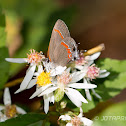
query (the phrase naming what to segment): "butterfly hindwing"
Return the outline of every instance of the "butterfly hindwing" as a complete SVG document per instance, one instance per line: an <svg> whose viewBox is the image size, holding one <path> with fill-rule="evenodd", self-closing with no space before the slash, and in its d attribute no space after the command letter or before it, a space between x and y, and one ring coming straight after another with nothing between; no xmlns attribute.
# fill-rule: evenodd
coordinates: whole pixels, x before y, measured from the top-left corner
<svg viewBox="0 0 126 126"><path fill-rule="evenodd" d="M62 66L65 66L68 62L72 60L74 56L73 57L74 49L76 46L76 44L73 38L69 37L65 37L67 38L64 38L56 48L54 51L54 55L55 54L53 58L54 58L53 61L54 59L54 63L59 64Z"/></svg>

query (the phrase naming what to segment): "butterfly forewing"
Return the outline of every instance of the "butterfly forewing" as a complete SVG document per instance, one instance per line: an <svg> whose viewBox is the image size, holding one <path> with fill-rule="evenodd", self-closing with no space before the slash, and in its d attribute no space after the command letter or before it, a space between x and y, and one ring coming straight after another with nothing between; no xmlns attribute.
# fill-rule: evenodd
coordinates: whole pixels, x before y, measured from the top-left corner
<svg viewBox="0 0 126 126"><path fill-rule="evenodd" d="M48 54L49 60L53 62L54 60L54 55L56 54L53 53L56 47L60 44L61 40L67 37L70 37L70 34L68 28L64 22L61 20L59 18L55 24L54 28L53 28L51 37L49 46L48 50Z"/></svg>

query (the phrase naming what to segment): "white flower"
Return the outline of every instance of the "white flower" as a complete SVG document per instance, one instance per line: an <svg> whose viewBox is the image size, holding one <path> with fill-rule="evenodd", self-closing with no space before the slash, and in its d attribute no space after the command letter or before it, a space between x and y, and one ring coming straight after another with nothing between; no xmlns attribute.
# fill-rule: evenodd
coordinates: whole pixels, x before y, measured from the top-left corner
<svg viewBox="0 0 126 126"><path fill-rule="evenodd" d="M38 68L38 72L35 72L34 74L35 78L30 81L29 86L28 88L34 86L36 84L38 84L37 89L35 90L37 90L34 95L38 96L35 94L37 93L41 92L40 93L53 85L52 82L52 78L55 78L56 75L60 75L66 68L66 65L65 67L59 66L58 66L55 68L53 70L51 65L53 64L50 65L50 62L48 65L48 63L44 66L46 66L46 71L47 71L49 72L44 72L42 66L39 66ZM49 109L49 102L55 103L54 102L54 97L53 92L49 93L48 93L44 95L43 94L44 104L44 109L45 113L47 113ZM51 66L51 70L50 67L50 66ZM48 71L50 70L50 72ZM33 98L32 96L31 98Z"/></svg>
<svg viewBox="0 0 126 126"><path fill-rule="evenodd" d="M75 68L80 70L81 71L86 72L84 73L88 74L90 70L90 73L93 72L91 73L95 72L94 75L94 76L93 78L90 79L96 79L94 78L95 77L100 78L105 78L106 77L111 73L106 71L108 70L101 70L98 68L94 66L96 65L92 63L94 63L94 59L95 60L100 56L101 52L96 52L98 53L93 54L90 56L85 56L87 57L81 56L80 55L80 59L77 60L75 66ZM89 76L88 76L89 78L91 77ZM95 74L96 73L98 74Z"/></svg>
<svg viewBox="0 0 126 126"><path fill-rule="evenodd" d="M98 52L94 54L93 55L84 57L83 55L79 57L81 58L80 59L76 61L75 68L79 70L84 73L85 73L85 76L83 76L83 82L87 82L90 83L90 80L98 78L104 78L106 77L111 73L106 71L108 70L101 70L95 66L94 61L94 60L98 58L101 53L102 52ZM87 100L92 100L89 90L90 89L85 89L86 97L89 99ZM101 99L101 97L96 93L94 89L91 89L94 94L97 98Z"/></svg>
<svg viewBox="0 0 126 126"><path fill-rule="evenodd" d="M18 116L16 115L18 114L26 114L26 112L21 108L15 105L12 105L11 101L11 97L9 92L9 88L5 88L4 93L3 99L4 103L4 105L0 105L0 122L2 122L10 118Z"/></svg>
<svg viewBox="0 0 126 126"><path fill-rule="evenodd" d="M41 51L40 53L36 52L34 49L29 51L32 53L26 55L28 55L28 58L5 58L6 61L16 63L26 63L30 64L30 65L22 82L19 89L14 93L18 93L26 89L29 89L26 87L29 87L29 84L31 83L29 83L33 76L36 69L36 65L38 67L40 64L41 66L42 59L46 59L45 58L44 54L43 56Z"/></svg>
<svg viewBox="0 0 126 126"><path fill-rule="evenodd" d="M75 116L72 116L72 117L66 114L67 115L61 115L59 118L59 120L62 120L67 122L66 126L91 126L93 123L94 122L89 119L85 117L84 118L82 112L79 112L81 113L77 116L73 115Z"/></svg>
<svg viewBox="0 0 126 126"><path fill-rule="evenodd" d="M93 84L76 83L74 82L77 82L82 79L85 73L81 72L75 72L70 75L71 74L67 72L67 70L63 72L62 75L58 76L56 80L54 79L53 78L52 83L49 84L43 87L43 86L36 91L30 98L30 99L35 97L36 96L41 97L39 96L43 96L49 94L54 92L52 91L60 90L60 93L65 93L72 102L78 107L80 107L82 104L82 102L87 103L88 103L86 99L82 96L80 92L76 90L77 89L89 89L96 88L97 86ZM41 80L39 80L40 84L44 82ZM76 88L76 89L72 89L75 88Z"/></svg>

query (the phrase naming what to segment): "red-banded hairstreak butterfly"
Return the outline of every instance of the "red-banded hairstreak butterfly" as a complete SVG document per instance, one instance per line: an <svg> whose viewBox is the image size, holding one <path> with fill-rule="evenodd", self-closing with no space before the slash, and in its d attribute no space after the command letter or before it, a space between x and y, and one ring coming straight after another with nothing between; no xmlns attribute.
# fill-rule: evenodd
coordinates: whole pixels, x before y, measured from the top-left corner
<svg viewBox="0 0 126 126"><path fill-rule="evenodd" d="M50 61L58 65L65 66L65 65L76 57L77 58L78 56L77 51L77 47L76 43L73 38L70 37L70 34L68 28L64 22L61 20L59 18L55 24L54 28L53 28L51 37L49 46L48 51L48 56Z"/></svg>

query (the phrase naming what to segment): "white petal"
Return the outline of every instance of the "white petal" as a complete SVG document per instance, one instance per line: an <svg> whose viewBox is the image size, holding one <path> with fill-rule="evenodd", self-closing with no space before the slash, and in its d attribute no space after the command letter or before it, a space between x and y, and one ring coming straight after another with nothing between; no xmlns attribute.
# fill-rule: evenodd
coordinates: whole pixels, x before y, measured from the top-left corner
<svg viewBox="0 0 126 126"><path fill-rule="evenodd" d="M45 95L43 96L44 100L44 110L47 115L49 108L49 102L48 95Z"/></svg>
<svg viewBox="0 0 126 126"><path fill-rule="evenodd" d="M32 79L29 83L27 87L27 89L29 89L33 87L35 84L36 86L36 82L37 80L36 79Z"/></svg>
<svg viewBox="0 0 126 126"><path fill-rule="evenodd" d="M9 88L5 88L4 91L4 97L3 95L4 99L3 97L4 101L4 105L11 105L11 98L9 90Z"/></svg>
<svg viewBox="0 0 126 126"><path fill-rule="evenodd" d="M67 90L70 94L71 92L73 96L77 96L73 98L77 98L81 101L85 103L88 103L88 101L84 98L80 92L76 90L71 88L67 88Z"/></svg>
<svg viewBox="0 0 126 126"><path fill-rule="evenodd" d="M37 76L36 77L40 75L40 73L36 72L35 71L33 76Z"/></svg>
<svg viewBox="0 0 126 126"><path fill-rule="evenodd" d="M43 67L44 66L40 65L38 67L38 73L42 73L43 71Z"/></svg>
<svg viewBox="0 0 126 126"><path fill-rule="evenodd" d="M41 87L37 89L36 88L36 92L28 99L31 99L37 96L41 93L47 88L51 86L53 84L48 84L48 85Z"/></svg>
<svg viewBox="0 0 126 126"><path fill-rule="evenodd" d="M89 60L87 65L89 66L94 63L94 60L90 60L90 62Z"/></svg>
<svg viewBox="0 0 126 126"><path fill-rule="evenodd" d="M3 115L1 111L0 112L0 117Z"/></svg>
<svg viewBox="0 0 126 126"><path fill-rule="evenodd" d="M51 87L47 89L40 94L39 97L44 95L47 94L51 93L57 89L59 87Z"/></svg>
<svg viewBox="0 0 126 126"><path fill-rule="evenodd" d="M8 118L7 119L6 115L4 115L1 111L0 114L0 122L3 122L7 120Z"/></svg>
<svg viewBox="0 0 126 126"><path fill-rule="evenodd" d="M101 99L101 96L100 95L96 93L94 89L91 89L93 93L97 98Z"/></svg>
<svg viewBox="0 0 126 126"><path fill-rule="evenodd" d="M82 103L80 102L88 103L86 99L82 96L80 92L74 89L68 88L64 88L66 89L65 92L68 97L77 107L81 107Z"/></svg>
<svg viewBox="0 0 126 126"><path fill-rule="evenodd" d="M27 63L27 62L26 58L5 58L6 61L14 63Z"/></svg>
<svg viewBox="0 0 126 126"><path fill-rule="evenodd" d="M85 89L85 91L87 99L91 101L92 99L90 93L88 89ZM84 78L83 80L84 84L88 84L86 79ZM89 84L90 84L90 83L89 82Z"/></svg>
<svg viewBox="0 0 126 126"><path fill-rule="evenodd" d="M103 69L105 70L100 70L99 74L100 72L100 74L103 73L107 72L107 70Z"/></svg>
<svg viewBox="0 0 126 126"><path fill-rule="evenodd" d="M58 65L55 69L51 70L50 75L51 76L55 76L61 74L62 74L62 72L66 69L66 65L65 67L59 66Z"/></svg>
<svg viewBox="0 0 126 126"><path fill-rule="evenodd" d="M97 78L104 78L110 75L110 72L108 72L100 74Z"/></svg>
<svg viewBox="0 0 126 126"><path fill-rule="evenodd" d="M70 67L66 69L66 72L70 73L70 71L71 67Z"/></svg>
<svg viewBox="0 0 126 126"><path fill-rule="evenodd" d="M101 52L98 52L96 53L92 55L91 55L89 60L95 60L100 56Z"/></svg>
<svg viewBox="0 0 126 126"><path fill-rule="evenodd" d="M54 105L54 97L53 92L48 95L50 97L49 101L53 103Z"/></svg>
<svg viewBox="0 0 126 126"><path fill-rule="evenodd" d="M85 69L84 68L84 66L79 65L75 65L75 68L79 70Z"/></svg>
<svg viewBox="0 0 126 126"><path fill-rule="evenodd" d="M73 126L72 123L67 123L66 126Z"/></svg>
<svg viewBox="0 0 126 126"><path fill-rule="evenodd" d="M79 113L78 117L82 117L83 115L83 110L80 106L80 115Z"/></svg>
<svg viewBox="0 0 126 126"><path fill-rule="evenodd" d="M68 87L70 87L78 89L89 89L96 88L98 86L94 84L90 84L80 83L74 83L72 84L68 84Z"/></svg>
<svg viewBox="0 0 126 126"><path fill-rule="evenodd" d="M91 101L92 100L91 95L88 89L85 89L85 91L87 99Z"/></svg>
<svg viewBox="0 0 126 126"><path fill-rule="evenodd" d="M74 83L80 81L82 78L83 80L83 78L86 74L86 72L75 72L71 74L72 78L71 82L69 83Z"/></svg>
<svg viewBox="0 0 126 126"><path fill-rule="evenodd" d="M16 94L22 91L21 89L20 91L20 87L14 94Z"/></svg>
<svg viewBox="0 0 126 126"><path fill-rule="evenodd" d="M91 126L93 123L94 122L89 119L84 117L82 117L81 120L84 124L85 125L87 126Z"/></svg>
<svg viewBox="0 0 126 126"><path fill-rule="evenodd" d="M4 107L6 106L0 105L0 106L0 111L6 108Z"/></svg>
<svg viewBox="0 0 126 126"><path fill-rule="evenodd" d="M26 111L21 108L17 106L16 105L16 109L19 114L26 114Z"/></svg>
<svg viewBox="0 0 126 126"><path fill-rule="evenodd" d="M69 120L71 120L71 117L68 115L62 115L58 118L64 121Z"/></svg>
<svg viewBox="0 0 126 126"><path fill-rule="evenodd" d="M43 87L42 87L38 89L34 92L34 94L28 99L31 99L37 96L43 91Z"/></svg>
<svg viewBox="0 0 126 126"><path fill-rule="evenodd" d="M22 90L26 89L26 88L28 84L32 78L36 67L36 65L35 65L31 66L31 67L24 78L24 80L22 82L20 86L20 90Z"/></svg>
<svg viewBox="0 0 126 126"><path fill-rule="evenodd" d="M26 75L31 68L32 66L31 63L26 71Z"/></svg>

